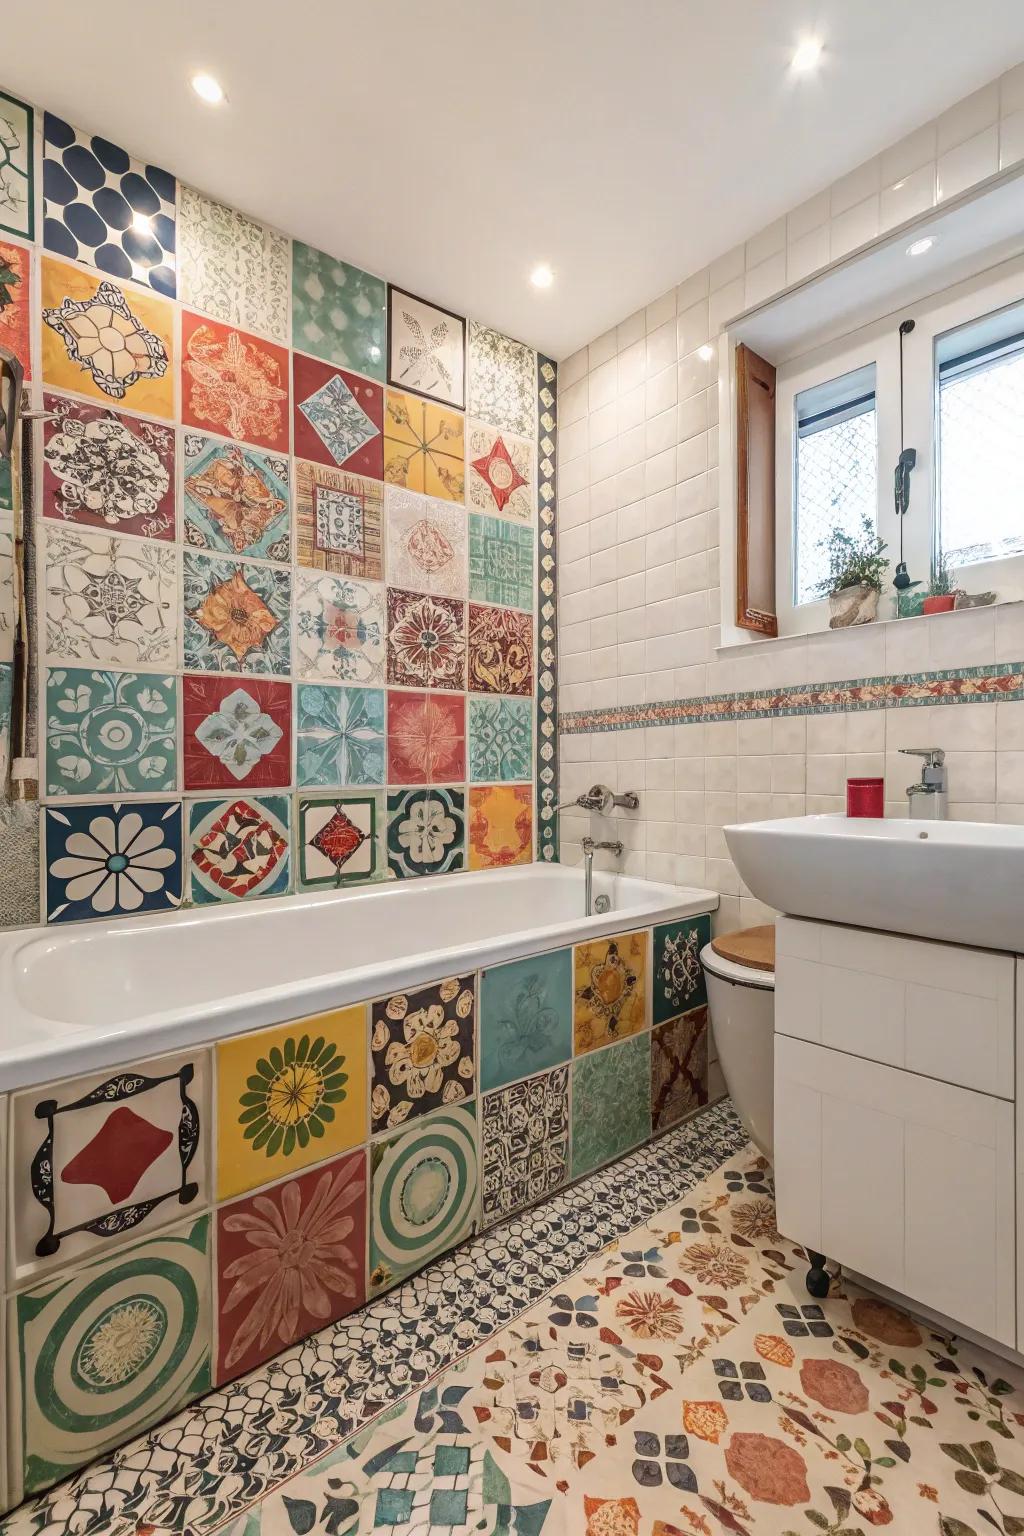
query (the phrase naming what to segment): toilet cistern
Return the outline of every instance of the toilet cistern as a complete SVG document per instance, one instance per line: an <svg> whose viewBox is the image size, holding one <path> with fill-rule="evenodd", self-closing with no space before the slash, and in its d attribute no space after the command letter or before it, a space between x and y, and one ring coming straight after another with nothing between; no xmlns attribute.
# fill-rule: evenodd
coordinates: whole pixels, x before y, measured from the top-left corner
<svg viewBox="0 0 1024 1536"><path fill-rule="evenodd" d="M902 754L921 757L923 762L920 782L907 786L908 814L911 819L945 819L947 811L947 788L944 750L938 747L898 749Z"/></svg>

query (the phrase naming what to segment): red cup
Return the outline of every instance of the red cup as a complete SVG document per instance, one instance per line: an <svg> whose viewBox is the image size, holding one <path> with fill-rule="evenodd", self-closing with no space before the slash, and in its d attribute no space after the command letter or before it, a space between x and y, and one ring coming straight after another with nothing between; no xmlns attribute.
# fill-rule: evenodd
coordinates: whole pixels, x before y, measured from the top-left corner
<svg viewBox="0 0 1024 1536"><path fill-rule="evenodd" d="M854 777L847 780L847 816L858 818L882 818L884 814L884 780L880 777L870 777L858 778Z"/></svg>

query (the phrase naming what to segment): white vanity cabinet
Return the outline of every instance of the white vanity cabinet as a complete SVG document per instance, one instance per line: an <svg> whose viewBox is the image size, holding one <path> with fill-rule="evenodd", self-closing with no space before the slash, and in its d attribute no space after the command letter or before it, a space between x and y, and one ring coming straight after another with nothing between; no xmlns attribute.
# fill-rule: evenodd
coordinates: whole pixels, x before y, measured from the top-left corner
<svg viewBox="0 0 1024 1536"><path fill-rule="evenodd" d="M785 917L777 922L775 1022L775 1171L779 1228L786 1236L977 1333L1018 1351L1024 1343L1024 1312L1017 1293L1015 1112L1016 960L1012 955Z"/></svg>

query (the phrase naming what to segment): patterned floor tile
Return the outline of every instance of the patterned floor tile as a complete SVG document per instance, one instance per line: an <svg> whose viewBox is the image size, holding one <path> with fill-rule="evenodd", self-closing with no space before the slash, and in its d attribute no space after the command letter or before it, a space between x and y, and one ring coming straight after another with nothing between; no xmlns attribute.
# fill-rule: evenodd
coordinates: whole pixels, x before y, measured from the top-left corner
<svg viewBox="0 0 1024 1536"><path fill-rule="evenodd" d="M189 829L189 860L192 902L198 905L285 894L291 885L290 840L290 796L272 796L193 801L188 803Z"/></svg>
<svg viewBox="0 0 1024 1536"><path fill-rule="evenodd" d="M170 427L47 392L44 396L44 410L50 416L43 424L43 514L49 518L170 541L175 536L175 433Z"/></svg>
<svg viewBox="0 0 1024 1536"><path fill-rule="evenodd" d="M181 418L184 425L248 442L282 456L289 453L289 359L287 349L248 333L183 310L181 321Z"/></svg>
<svg viewBox="0 0 1024 1536"><path fill-rule="evenodd" d="M650 1083L650 1034L645 1032L613 1046L577 1058L572 1065L573 1121L571 1169L574 1179L625 1153L651 1134Z"/></svg>
<svg viewBox="0 0 1024 1536"><path fill-rule="evenodd" d="M532 528L506 519L471 513L469 517L469 596L481 602L532 611L534 604L534 537Z"/></svg>
<svg viewBox="0 0 1024 1536"><path fill-rule="evenodd" d="M183 302L228 325L256 331L286 345L289 340L289 306L291 298L288 238L181 184L179 191L179 296Z"/></svg>
<svg viewBox="0 0 1024 1536"><path fill-rule="evenodd" d="M390 585L442 597L464 599L467 592L467 526L464 508L389 484L385 489L385 517L387 529L387 569Z"/></svg>
<svg viewBox="0 0 1024 1536"><path fill-rule="evenodd" d="M289 459L264 453L240 444L223 442L192 431L183 433L184 464L184 535L187 543L197 548L287 563L290 559L290 518Z"/></svg>
<svg viewBox="0 0 1024 1536"><path fill-rule="evenodd" d="M482 973L480 1026L481 1088L486 1091L568 1060L572 1053L572 950L565 949L488 968Z"/></svg>
<svg viewBox="0 0 1024 1536"><path fill-rule="evenodd" d="M45 809L46 921L51 922L129 915L178 907L183 885L181 803L167 800L129 803L89 802Z"/></svg>
<svg viewBox="0 0 1024 1536"><path fill-rule="evenodd" d="M303 566L379 582L383 576L382 490L379 481L341 469L298 459L296 466L296 557Z"/></svg>
<svg viewBox="0 0 1024 1536"><path fill-rule="evenodd" d="M475 976L454 977L407 994L395 994L371 1004L371 1126L373 1133L389 1130L440 1107L452 1105L472 1095L474 1082L476 1017Z"/></svg>
<svg viewBox="0 0 1024 1536"><path fill-rule="evenodd" d="M49 669L46 684L46 792L50 795L85 795L112 792L145 793L173 792L177 786L177 691L173 675L123 673L73 668Z"/></svg>
<svg viewBox="0 0 1024 1536"><path fill-rule="evenodd" d="M385 375L385 283L380 279L296 240L292 242L292 323L294 348L323 360L382 382Z"/></svg>
<svg viewBox="0 0 1024 1536"><path fill-rule="evenodd" d="M470 602L468 612L468 686L471 691L507 695L530 696L533 691L533 620L531 615L506 608L484 606Z"/></svg>
<svg viewBox="0 0 1024 1536"><path fill-rule="evenodd" d="M389 351L388 384L460 410L465 408L465 369L466 323L464 318L389 285L388 290L389 328Z"/></svg>
<svg viewBox="0 0 1024 1536"><path fill-rule="evenodd" d="M530 785L472 785L469 789L469 868L474 869L495 868L531 862L533 853L533 807Z"/></svg>
<svg viewBox="0 0 1024 1536"><path fill-rule="evenodd" d="M419 787L388 792L387 854L389 874L399 878L446 873L462 869L465 863L465 792L452 787Z"/></svg>
<svg viewBox="0 0 1024 1536"><path fill-rule="evenodd" d="M647 1016L647 936L645 931L604 940L597 940L576 946L574 962L574 1045L577 1055L636 1033L645 1027Z"/></svg>
<svg viewBox="0 0 1024 1536"><path fill-rule="evenodd" d="M562 1066L484 1095L482 1102L482 1215L485 1226L502 1219L547 1195L565 1183L568 1177L569 1139L569 1066Z"/></svg>
<svg viewBox="0 0 1024 1536"><path fill-rule="evenodd" d="M315 684L300 684L296 691L297 782L301 787L361 785L382 785L385 780L385 697L383 689L331 687Z"/></svg>

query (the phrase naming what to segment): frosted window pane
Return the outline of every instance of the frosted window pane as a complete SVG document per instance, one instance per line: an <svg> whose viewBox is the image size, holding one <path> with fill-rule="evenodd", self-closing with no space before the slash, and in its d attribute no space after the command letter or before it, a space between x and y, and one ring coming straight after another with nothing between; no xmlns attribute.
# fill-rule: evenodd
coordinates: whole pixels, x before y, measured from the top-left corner
<svg viewBox="0 0 1024 1536"><path fill-rule="evenodd" d="M820 584L828 578L829 558L820 544L837 526L853 536L859 534L866 514L874 525L877 513L876 412L873 408L797 438L796 552L796 600L798 604L821 598Z"/></svg>
<svg viewBox="0 0 1024 1536"><path fill-rule="evenodd" d="M953 375L940 381L940 548L953 568L1024 553L1024 352L1018 351L964 374Z"/></svg>

